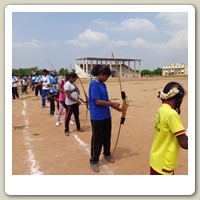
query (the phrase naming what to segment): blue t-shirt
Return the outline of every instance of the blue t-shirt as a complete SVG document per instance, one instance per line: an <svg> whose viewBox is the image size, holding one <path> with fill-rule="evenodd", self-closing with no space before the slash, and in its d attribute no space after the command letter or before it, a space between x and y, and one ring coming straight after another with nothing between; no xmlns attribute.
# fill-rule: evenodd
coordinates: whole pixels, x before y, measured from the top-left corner
<svg viewBox="0 0 200 200"><path fill-rule="evenodd" d="M39 83L41 80L41 76L39 75L37 76L35 76L35 83Z"/></svg>
<svg viewBox="0 0 200 200"><path fill-rule="evenodd" d="M54 78L51 76L49 78L50 84L53 86L49 87L49 92L52 93L57 93L58 91L57 85Z"/></svg>
<svg viewBox="0 0 200 200"><path fill-rule="evenodd" d="M100 106L95 103L95 100L98 99L105 101L109 101L108 95L107 88L105 84L97 81L98 80L94 80L90 83L89 90L89 98L90 116L91 120L101 120L106 119L111 117L110 111L110 107L108 106Z"/></svg>

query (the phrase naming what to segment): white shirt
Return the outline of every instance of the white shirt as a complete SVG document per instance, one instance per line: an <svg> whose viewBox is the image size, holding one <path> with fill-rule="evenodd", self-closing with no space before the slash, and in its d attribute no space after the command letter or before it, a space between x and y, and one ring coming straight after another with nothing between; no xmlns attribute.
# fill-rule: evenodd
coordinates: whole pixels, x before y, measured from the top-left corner
<svg viewBox="0 0 200 200"><path fill-rule="evenodd" d="M68 90L72 93L70 93L73 98L78 99L78 94L75 89L76 88L74 84L73 84L68 81L64 84L64 90L67 91ZM67 96L66 94L65 104L67 105L71 105L76 103L78 102L73 101L67 97Z"/></svg>
<svg viewBox="0 0 200 200"><path fill-rule="evenodd" d="M17 87L17 82L15 81L19 81L18 80L16 76L12 76L12 87Z"/></svg>
<svg viewBox="0 0 200 200"><path fill-rule="evenodd" d="M42 85L42 89L44 90L48 90L50 89L46 86L51 83L50 82L50 81L48 76L42 76L41 81L43 82Z"/></svg>

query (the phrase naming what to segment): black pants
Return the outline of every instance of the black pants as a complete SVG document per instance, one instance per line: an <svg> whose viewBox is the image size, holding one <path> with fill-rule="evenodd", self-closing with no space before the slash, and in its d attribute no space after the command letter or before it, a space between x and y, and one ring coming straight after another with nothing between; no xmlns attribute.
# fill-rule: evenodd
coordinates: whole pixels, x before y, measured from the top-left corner
<svg viewBox="0 0 200 200"><path fill-rule="evenodd" d="M22 85L21 87L22 93L23 95L23 93L27 94L27 91L28 85Z"/></svg>
<svg viewBox="0 0 200 200"><path fill-rule="evenodd" d="M60 102L62 105L66 110L67 112L68 107L65 103L65 101L60 101Z"/></svg>
<svg viewBox="0 0 200 200"><path fill-rule="evenodd" d="M40 92L40 96L42 96L41 86L37 86L36 88L35 86L35 96L38 96L38 92ZM38 83L35 83L36 86Z"/></svg>
<svg viewBox="0 0 200 200"><path fill-rule="evenodd" d="M68 105L67 106L65 120L65 133L68 132L69 132L69 122L71 118L72 112L74 115L74 116L76 124L77 130L81 129L80 128L79 113L79 107L78 103L74 103L76 104Z"/></svg>
<svg viewBox="0 0 200 200"><path fill-rule="evenodd" d="M58 94L56 93L49 93L48 99L50 103L50 114L53 114L54 116L55 108L55 100L58 96Z"/></svg>
<svg viewBox="0 0 200 200"><path fill-rule="evenodd" d="M19 98L18 89L17 87L12 87L12 95L14 100L16 97Z"/></svg>
<svg viewBox="0 0 200 200"><path fill-rule="evenodd" d="M107 156L111 155L110 150L111 144L110 139L111 141L111 131L112 127L111 118L106 119L97 121L91 120L92 127L92 131L91 148L91 154L90 163L93 164L97 163L99 162L99 158L101 151L103 145L103 153L106 157Z"/></svg>

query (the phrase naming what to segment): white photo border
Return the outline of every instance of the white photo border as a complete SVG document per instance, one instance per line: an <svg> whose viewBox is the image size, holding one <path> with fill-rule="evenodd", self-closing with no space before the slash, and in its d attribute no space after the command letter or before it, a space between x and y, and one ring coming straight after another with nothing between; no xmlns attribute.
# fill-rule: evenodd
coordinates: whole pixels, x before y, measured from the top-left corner
<svg viewBox="0 0 200 200"><path fill-rule="evenodd" d="M68 175L16 175L12 175L12 102L12 93L6 88L11 88L11 82L7 82L5 85L5 106L6 110L5 115L5 192L9 195L192 195L195 191L195 10L193 6L189 5L10 5L6 7L5 14L5 80L9 80L12 72L12 13L15 12L188 12L188 67L188 120L189 145L188 156L188 175L168 176L131 175Z"/></svg>

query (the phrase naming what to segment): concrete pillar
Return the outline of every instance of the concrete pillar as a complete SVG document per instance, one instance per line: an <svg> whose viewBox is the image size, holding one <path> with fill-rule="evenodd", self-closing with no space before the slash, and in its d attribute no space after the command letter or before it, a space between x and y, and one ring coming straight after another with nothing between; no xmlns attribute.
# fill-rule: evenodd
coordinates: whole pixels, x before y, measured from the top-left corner
<svg viewBox="0 0 200 200"><path fill-rule="evenodd" d="M112 72L112 61L110 61L110 69Z"/></svg>
<svg viewBox="0 0 200 200"><path fill-rule="evenodd" d="M130 61L128 61L128 71L130 77Z"/></svg>
<svg viewBox="0 0 200 200"><path fill-rule="evenodd" d="M119 61L120 69L120 74L119 74L121 78L122 76L122 67L120 62Z"/></svg>
<svg viewBox="0 0 200 200"><path fill-rule="evenodd" d="M88 76L88 60L86 58L86 79Z"/></svg>
<svg viewBox="0 0 200 200"><path fill-rule="evenodd" d="M83 70L85 73L85 60L83 60Z"/></svg>
<svg viewBox="0 0 200 200"><path fill-rule="evenodd" d="M141 61L139 59L139 77L141 77Z"/></svg>
<svg viewBox="0 0 200 200"><path fill-rule="evenodd" d="M91 60L91 62L90 73L90 75L93 68L93 60Z"/></svg>
<svg viewBox="0 0 200 200"><path fill-rule="evenodd" d="M134 74L136 74L136 61L134 61Z"/></svg>

